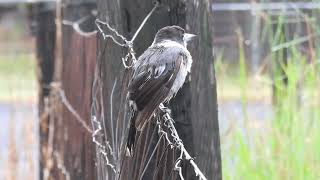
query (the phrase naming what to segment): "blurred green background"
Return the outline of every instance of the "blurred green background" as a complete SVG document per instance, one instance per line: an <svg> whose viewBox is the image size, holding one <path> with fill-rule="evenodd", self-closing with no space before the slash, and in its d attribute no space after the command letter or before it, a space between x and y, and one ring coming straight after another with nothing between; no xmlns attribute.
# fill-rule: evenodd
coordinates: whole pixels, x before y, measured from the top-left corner
<svg viewBox="0 0 320 180"><path fill-rule="evenodd" d="M0 134L0 179L10 180L15 179L37 179L38 175L38 138L37 98L36 63L36 59L34 53L34 40L31 35L29 28L25 7L20 5L16 6L4 6L0 2L0 80L0 123L1 127Z"/></svg>

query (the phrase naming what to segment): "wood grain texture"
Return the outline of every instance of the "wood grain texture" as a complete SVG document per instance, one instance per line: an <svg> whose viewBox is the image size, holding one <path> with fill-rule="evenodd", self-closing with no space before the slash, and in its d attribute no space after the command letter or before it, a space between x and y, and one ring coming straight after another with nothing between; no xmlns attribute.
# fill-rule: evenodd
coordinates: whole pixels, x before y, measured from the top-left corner
<svg viewBox="0 0 320 180"><path fill-rule="evenodd" d="M194 62L191 74L191 91L192 101L191 105L192 113L192 120L194 136L194 143L196 161L201 169L203 170L208 179L222 179L221 168L221 159L218 117L216 83L214 68L214 61L212 43L212 35L213 33L212 28L213 20L212 13L210 9L210 5L213 1L205 0L207 1L197 1L189 0L187 8L187 29L192 32L198 35L198 40L194 43L189 48L194 60Z"/></svg>
<svg viewBox="0 0 320 180"><path fill-rule="evenodd" d="M48 117L49 121L45 127L54 129L53 132L52 155L48 149L49 133L45 134L41 133L41 148L42 158L45 162L41 164L40 171L40 179L45 179L48 172L48 179L66 179L66 175L62 171L58 164L63 165L69 174L71 179L83 180L90 179L96 179L95 156L95 148L92 142L91 133L84 129L75 117L57 97L54 93L50 93L49 104L50 111ZM67 99L74 109L87 124L90 125L91 90L96 59L96 36L84 37L78 34L71 26L63 25L61 30L62 34L61 41L62 39L62 58L60 70L54 72L53 76L61 79L54 79L61 84L61 88L64 92ZM65 5L62 10L63 14L62 18L69 21L75 21L82 17L91 14L91 9L95 8L95 4L90 3L73 5L69 5L64 1ZM94 29L94 23L84 23L81 28L89 31ZM43 39L43 41L40 40L44 45L52 43L49 39ZM60 162L56 156L58 154ZM53 122L53 126L49 125ZM94 22L94 17L91 21ZM58 72L61 74L56 74Z"/></svg>
<svg viewBox="0 0 320 180"><path fill-rule="evenodd" d="M189 32L198 34L200 39L191 46L191 53L194 58L194 65L190 79L179 92L175 98L170 103L178 132L184 142L186 149L190 152L192 156L196 157L196 161L209 179L221 179L221 169L219 132L217 116L216 84L215 80L211 39L211 13L207 7L209 2L193 1L167 1L163 0L161 5L142 29L135 42L134 47L138 57L151 43L158 29L168 25L178 25L187 29ZM123 69L120 59L125 55L125 49L121 48L117 46L109 40L103 42L100 36L98 46L98 58L100 53L104 52L98 62L101 63L100 69L103 82L103 90L105 106L104 116L107 125L107 129L111 130L110 121L113 121L114 129L118 129L118 135L107 134L111 139L115 137L117 142L123 142L126 134L121 128L128 124L127 119L123 114L125 111L125 103L126 89L130 72ZM109 24L130 39L148 12L152 9L153 5L151 1L143 0L133 1L125 0L117 1L113 0L101 1L97 2L99 17L103 20L107 17ZM121 164L121 174L120 179L139 179L152 152L158 140L154 121L149 123L145 129L136 135L137 143L135 149L135 153L133 158L129 158L120 153L117 154L117 162ZM177 152L167 148L167 143L162 140L146 172L142 179L177 179L177 173L172 171L174 162L177 157ZM187 162L183 162L183 171L185 179L195 179L194 173ZM111 90L115 82L117 80L116 90L113 94L113 99L117 99L117 103L113 104L112 118L110 118L110 100ZM108 173L102 173L98 175L99 179L105 179L106 174L110 179L114 178L111 171L107 169ZM116 151L123 152L123 146L119 143L114 146Z"/></svg>
<svg viewBox="0 0 320 180"><path fill-rule="evenodd" d="M143 179L178 179L178 174L173 168L179 152L170 148L164 138L159 141L155 120L147 124L143 131L139 132L136 137L137 141L133 158L126 157L124 152L128 123L128 115L126 111L126 103L127 87L131 71L123 68L121 58L125 56L127 49L116 45L110 39L104 40L100 34L90 37L83 37L78 34L69 26L62 26L62 57L61 68L55 77L59 77L67 98L86 123L90 124L90 113L92 97L97 99L99 120L104 122L104 135L99 136L99 140L110 143L113 152L109 154L109 160L121 170L119 179L138 179L143 175ZM134 47L138 57L151 44L158 29L168 25L178 25L184 28L189 32L198 34L199 38L190 48L194 61L192 73L183 87L171 102L170 106L177 130L186 147L208 179L221 179L221 167L218 124L217 117L217 103L211 39L211 13L207 8L209 2L205 1L162 0L161 5L150 18L136 39ZM86 131L69 111L60 102L52 102L55 106L54 117L50 117L54 122L55 129L54 144L54 150L61 154L63 162L70 175L71 179L116 179L116 175L106 163L105 159L97 152L91 138L91 134ZM97 0L98 18L104 21L108 21L111 26L130 39L146 15L153 8L153 3L148 0ZM95 5L90 3L79 3L75 0L63 6L63 18L74 21L88 14ZM195 179L195 175L188 162L183 161L181 165L185 179ZM55 163L51 170L51 179L66 179ZM99 94L92 93L92 87L95 73L97 73ZM158 146L144 174L143 172L150 157L158 142ZM94 25L89 23L83 27L93 30Z"/></svg>

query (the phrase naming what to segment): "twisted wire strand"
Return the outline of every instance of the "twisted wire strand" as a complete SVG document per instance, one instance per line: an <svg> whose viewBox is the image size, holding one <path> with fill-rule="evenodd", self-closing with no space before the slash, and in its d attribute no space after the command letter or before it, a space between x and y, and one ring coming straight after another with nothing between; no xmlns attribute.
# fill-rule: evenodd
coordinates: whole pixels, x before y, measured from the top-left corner
<svg viewBox="0 0 320 180"><path fill-rule="evenodd" d="M171 135L173 138L176 149L177 147L181 152L181 153L175 164L175 170L177 170L181 179L183 180L182 171L180 164L181 160L183 159L188 160L193 167L196 175L197 176L201 179L203 180L207 180L207 179L194 161L194 159L193 159L185 148L183 142L180 138L175 127L173 123L174 122L169 112L166 107L165 108L163 104L160 104L159 108L166 114L163 115L164 125L167 126L171 133Z"/></svg>
<svg viewBox="0 0 320 180"><path fill-rule="evenodd" d="M74 108L69 101L66 96L64 91L60 86L58 83L53 82L50 86L59 98L62 103L82 126L88 133L92 134L92 139L93 143L97 146L98 150L99 153L103 156L106 161L107 166L108 166L116 173L115 165L112 164L109 159L108 156L113 153L113 151L109 142L109 141L106 140L106 145L104 145L97 140L97 136L101 135L102 128L101 124L96 118L96 116L91 116L91 122L93 122L92 127L93 125L93 130L85 121ZM59 165L60 168L63 168L63 166ZM95 125L94 125L95 123L97 127L95 130ZM66 171L64 168L62 172ZM108 153L108 149L109 151L111 153Z"/></svg>

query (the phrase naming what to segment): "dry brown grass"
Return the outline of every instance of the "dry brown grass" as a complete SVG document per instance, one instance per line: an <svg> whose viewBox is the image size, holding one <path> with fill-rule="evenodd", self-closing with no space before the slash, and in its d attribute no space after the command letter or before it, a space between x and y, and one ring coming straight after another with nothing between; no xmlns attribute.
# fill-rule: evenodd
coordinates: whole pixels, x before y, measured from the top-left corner
<svg viewBox="0 0 320 180"><path fill-rule="evenodd" d="M16 177L18 166L19 161L18 152L15 140L15 126L16 128L14 121L11 120L9 124L9 133L8 135L9 139L8 154L7 164L5 172L5 179L10 180L15 180L16 178Z"/></svg>

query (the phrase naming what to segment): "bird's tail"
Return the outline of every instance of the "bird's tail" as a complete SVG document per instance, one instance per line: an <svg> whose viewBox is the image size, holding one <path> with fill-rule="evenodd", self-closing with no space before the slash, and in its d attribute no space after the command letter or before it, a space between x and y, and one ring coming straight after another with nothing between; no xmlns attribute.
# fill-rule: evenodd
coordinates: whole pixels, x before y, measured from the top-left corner
<svg viewBox="0 0 320 180"><path fill-rule="evenodd" d="M137 113L136 111L132 109L131 114L130 121L129 119L130 124L129 131L127 139L127 145L126 150L127 148L127 152L126 154L131 157L133 156L135 144L135 140L136 132L137 130L135 126L135 122L137 117Z"/></svg>

